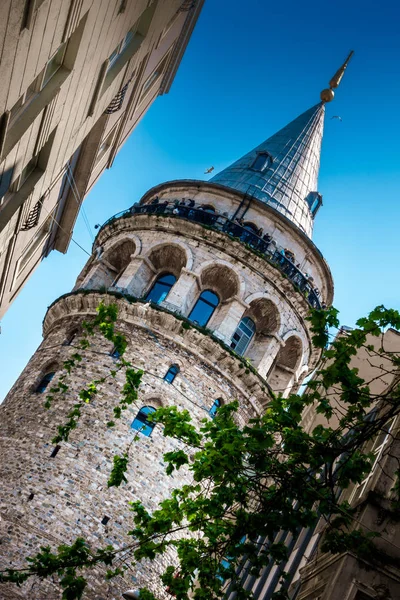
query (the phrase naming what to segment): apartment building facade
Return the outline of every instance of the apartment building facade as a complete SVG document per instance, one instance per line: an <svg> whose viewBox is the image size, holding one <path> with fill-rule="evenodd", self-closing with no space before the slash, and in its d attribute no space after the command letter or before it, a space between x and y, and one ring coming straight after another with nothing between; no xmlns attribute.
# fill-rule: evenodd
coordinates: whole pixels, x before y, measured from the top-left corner
<svg viewBox="0 0 400 600"><path fill-rule="evenodd" d="M202 7L205 0L2 0L0 7L0 70L2 84L0 90L0 319L6 311L41 260L53 250L67 251L82 201L105 169L111 166L118 151L156 97L168 92Z"/></svg>

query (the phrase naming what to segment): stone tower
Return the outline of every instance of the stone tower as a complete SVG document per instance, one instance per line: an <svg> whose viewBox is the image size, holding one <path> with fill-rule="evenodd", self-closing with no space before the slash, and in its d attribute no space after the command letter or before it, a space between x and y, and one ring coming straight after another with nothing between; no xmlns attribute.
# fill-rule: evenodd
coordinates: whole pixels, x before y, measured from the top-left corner
<svg viewBox="0 0 400 600"><path fill-rule="evenodd" d="M268 401L268 388L285 395L298 389L304 377L316 367L320 354L311 347L307 315L310 308L332 303L333 285L329 267L311 239L313 220L322 202L317 183L325 107L322 101L208 182L194 180L172 181L153 187L136 205L106 222L97 234L92 255L79 276L74 290L55 301L48 309L43 325L44 339L1 406L1 523L1 569L18 566L41 545L71 541L82 534L96 547L108 543L120 547L129 541L125 533L133 524L128 502L140 498L151 512L183 476L166 478L161 455L175 446L175 442L164 438L160 427L146 426L130 450L132 458L127 483L117 489L106 489L113 455L125 449L150 410L161 405L175 405L189 410L195 420L210 416L227 400L239 399L241 421L262 413ZM95 339L95 351L87 352L78 370L73 373L67 398L47 411L43 408L46 387L52 377L56 382L62 362L74 352L82 321L93 315L100 300L118 303L118 329L129 337L127 358L144 372L138 407L131 408L112 430L105 428L123 380L104 384L94 402L88 406L79 426L57 452L50 443L56 425L61 422L83 384L109 371L115 360L112 347L102 339ZM123 590L148 585L160 599L168 597L156 578L160 564L144 565L107 584L101 574L93 574L85 599L119 599ZM20 589L2 586L1 599L27 598L40 600L60 597L50 583L30 582Z"/></svg>

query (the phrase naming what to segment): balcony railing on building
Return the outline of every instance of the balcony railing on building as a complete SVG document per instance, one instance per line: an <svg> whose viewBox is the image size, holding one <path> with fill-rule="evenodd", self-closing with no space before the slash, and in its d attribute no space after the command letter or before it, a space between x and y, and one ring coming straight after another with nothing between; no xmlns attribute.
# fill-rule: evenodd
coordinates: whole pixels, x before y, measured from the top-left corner
<svg viewBox="0 0 400 600"><path fill-rule="evenodd" d="M205 208L185 205L164 201L165 202L142 205L134 205L131 209L113 217L113 219L122 215L139 214L169 215L173 217L186 219L225 233L245 244L276 266L299 290L307 300L310 306L319 310L322 306L319 292L313 285L313 279L301 271L293 262L294 258L291 252L279 247L269 234L259 236L244 225L221 214L209 211ZM108 220L103 227L109 222Z"/></svg>

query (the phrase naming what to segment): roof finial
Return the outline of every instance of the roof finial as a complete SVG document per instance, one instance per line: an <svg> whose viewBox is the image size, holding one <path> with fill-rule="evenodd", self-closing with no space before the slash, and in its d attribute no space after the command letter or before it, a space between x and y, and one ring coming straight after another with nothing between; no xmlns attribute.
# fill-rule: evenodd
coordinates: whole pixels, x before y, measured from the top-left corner
<svg viewBox="0 0 400 600"><path fill-rule="evenodd" d="M322 90L320 95L322 102L326 103L332 101L334 97L334 92L333 90L337 88L340 83L346 69L351 58L355 51L351 50L348 56L343 64L335 74L329 83L329 88Z"/></svg>

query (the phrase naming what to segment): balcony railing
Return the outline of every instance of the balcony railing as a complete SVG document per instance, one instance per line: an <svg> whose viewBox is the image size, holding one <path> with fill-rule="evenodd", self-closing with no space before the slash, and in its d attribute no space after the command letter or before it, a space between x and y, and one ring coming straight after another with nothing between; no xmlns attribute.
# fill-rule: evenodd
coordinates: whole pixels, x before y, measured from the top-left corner
<svg viewBox="0 0 400 600"><path fill-rule="evenodd" d="M310 279L298 269L292 261L286 256L283 248L279 248L274 241L267 236L261 237L241 224L221 214L208 211L204 209L180 205L158 203L158 204L134 205L131 209L118 214L104 224L102 228L114 219L123 215L127 217L131 214L146 214L163 215L186 219L225 233L239 240L261 255L268 261L275 265L299 290L307 300L310 306L317 309L322 308L318 290L314 288Z"/></svg>

